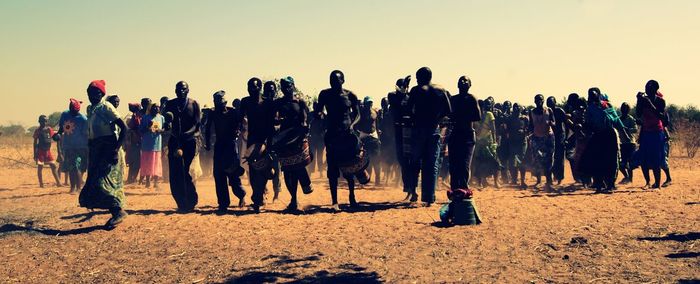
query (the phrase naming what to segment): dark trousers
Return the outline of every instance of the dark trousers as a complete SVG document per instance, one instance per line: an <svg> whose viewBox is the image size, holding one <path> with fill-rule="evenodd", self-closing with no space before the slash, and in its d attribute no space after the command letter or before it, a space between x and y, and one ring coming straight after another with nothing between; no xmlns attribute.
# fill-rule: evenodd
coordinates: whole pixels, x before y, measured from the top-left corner
<svg viewBox="0 0 700 284"><path fill-rule="evenodd" d="M554 179L559 181L564 179L565 165L564 166L565 160L565 151L566 153L565 145L563 137L557 137L555 134L555 143L553 159L552 174Z"/></svg>
<svg viewBox="0 0 700 284"><path fill-rule="evenodd" d="M249 177L250 183L252 190L252 194L251 198L254 205L260 206L264 205L264 198L265 188L269 179L260 171L256 170L249 164Z"/></svg>
<svg viewBox="0 0 700 284"><path fill-rule="evenodd" d="M189 172L190 167L195 155L196 150L196 140L192 139L180 142L178 146L178 140L172 137L169 142L169 149L168 154L170 175L169 177L171 193L179 209L184 210L193 210L198 202L198 197L192 177ZM182 151L182 157L176 154L179 147Z"/></svg>
<svg viewBox="0 0 700 284"><path fill-rule="evenodd" d="M415 193L417 185L418 178L418 174L419 167L412 166L411 156L404 153L403 142L403 132L402 127L397 126L395 129L396 136L395 143L396 156L398 160L400 167L403 185L403 191L407 193Z"/></svg>
<svg viewBox="0 0 700 284"><path fill-rule="evenodd" d="M414 174L414 179L417 179L417 172L421 172L421 201L431 203L435 202L435 192L439 167L438 166L438 157L440 153L440 135L438 129L418 128L413 128L412 139L411 167L413 167L411 174Z"/></svg>
<svg viewBox="0 0 700 284"><path fill-rule="evenodd" d="M240 177L238 173L231 170L239 167L240 162L236 146L234 145L228 145L228 147L221 146L217 148L215 145L214 156L213 173L218 203L219 208L226 208L230 206L230 197L228 191L228 187L230 186L234 195L239 199L243 199L246 194L242 186Z"/></svg>
<svg viewBox="0 0 700 284"><path fill-rule="evenodd" d="M449 159L449 170L451 178L450 185L452 189L462 189L469 188L469 184L472 158L475 145L474 136L473 132L470 134L463 134L453 133L448 143Z"/></svg>
<svg viewBox="0 0 700 284"><path fill-rule="evenodd" d="M306 168L300 168L298 169L288 170L284 171L284 178L285 184L292 198L292 202L296 202L297 192L298 185L300 184L302 188L307 188L311 186L311 181L308 173Z"/></svg>

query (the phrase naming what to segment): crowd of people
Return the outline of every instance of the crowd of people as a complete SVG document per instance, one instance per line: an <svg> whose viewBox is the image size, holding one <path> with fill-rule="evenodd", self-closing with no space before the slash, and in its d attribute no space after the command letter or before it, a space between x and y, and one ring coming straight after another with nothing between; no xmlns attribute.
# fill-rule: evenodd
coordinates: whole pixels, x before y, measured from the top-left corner
<svg viewBox="0 0 700 284"><path fill-rule="evenodd" d="M479 99L469 91L473 83L467 75L458 78L456 95L432 82L432 71L425 66L416 72L417 85L410 88L411 75L397 80L393 91L383 98L378 109L370 96L360 100L356 94L344 88L345 76L338 69L330 73L330 86L311 101L301 93L292 76L266 82L252 77L247 84L248 96L228 102L225 90L212 94L212 109L189 97L189 85L182 80L175 85L175 98L162 97L157 103L146 97L139 103L128 104L130 114L123 119L117 111L121 101L117 95L106 96L106 83L101 80L92 81L87 88L88 99L87 116L80 113L82 101L71 99L67 110L61 116L57 132L48 125L46 115L39 116L39 127L34 134L34 156L38 166L38 181L43 188L42 170L45 165L50 167L57 186L61 185L59 172L66 173L71 193L80 193L79 202L82 207L106 209L113 213L106 226L114 227L126 217L124 184L141 184L159 189L163 181L168 183L179 212L193 212L198 202L196 180L204 172L213 174L220 213L225 213L231 205L229 187L238 201L238 206L245 206L248 192L255 212L263 211L268 182L272 181L275 202L281 190L280 174L291 197L287 212L301 212L297 190L310 195L314 190L309 172L324 173L329 183L332 210L340 211L338 197L339 177L346 179L351 207L358 206L355 189L374 180L375 186L401 185L406 195L405 202L430 206L436 201L435 192L440 182L446 186L449 198L471 198L473 188L486 188L491 180L496 188L509 183L517 188L549 191L560 191L567 160L577 186L595 189L596 193L612 193L616 188L618 171L623 177L619 184L632 183L634 169L640 166L648 189L657 190L671 183L668 161L670 124L658 82L651 79L636 97L636 111L625 101L616 110L610 97L596 87L590 88L586 97L573 93L560 105L554 97L534 96L534 107L508 102L496 103L492 97ZM54 159L50 149L54 140L58 143L58 159ZM529 187L526 176L528 172L537 180ZM244 188L241 177L247 177L250 190ZM666 173L666 182L661 183L661 170Z"/></svg>

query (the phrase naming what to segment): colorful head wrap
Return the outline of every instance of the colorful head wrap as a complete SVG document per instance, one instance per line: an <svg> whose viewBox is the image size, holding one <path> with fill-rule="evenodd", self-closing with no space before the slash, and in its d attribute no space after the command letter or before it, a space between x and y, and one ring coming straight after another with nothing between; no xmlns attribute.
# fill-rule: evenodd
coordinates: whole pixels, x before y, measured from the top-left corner
<svg viewBox="0 0 700 284"><path fill-rule="evenodd" d="M103 80L93 80L90 84L88 88L91 87L97 88L98 89L104 94L106 94L106 90L105 85L106 87L106 82Z"/></svg>
<svg viewBox="0 0 700 284"><path fill-rule="evenodd" d="M71 110L80 111L81 107L82 101L80 101L76 100L78 99L70 98L70 103L69 107Z"/></svg>

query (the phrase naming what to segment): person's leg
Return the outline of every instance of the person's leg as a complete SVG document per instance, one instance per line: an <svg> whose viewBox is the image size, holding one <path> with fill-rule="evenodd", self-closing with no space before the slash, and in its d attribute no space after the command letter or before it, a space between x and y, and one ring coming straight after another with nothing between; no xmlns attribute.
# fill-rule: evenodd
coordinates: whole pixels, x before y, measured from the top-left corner
<svg viewBox="0 0 700 284"><path fill-rule="evenodd" d="M195 157L197 149L196 143L195 139L187 142L183 148L183 156L185 176L185 191L188 203L188 209L193 210L198 202L198 196L194 182L193 178L190 174L189 170Z"/></svg>
<svg viewBox="0 0 700 284"><path fill-rule="evenodd" d="M218 209L221 211L225 211L230 205L230 199L228 191L228 176L224 172L217 168L213 172L214 179L215 185L216 197L217 195Z"/></svg>
<svg viewBox="0 0 700 284"><path fill-rule="evenodd" d="M184 200L184 178L185 180L183 161L182 156L177 155L177 144L173 141L176 139L171 139L171 144L169 148L168 154L169 176L169 180L171 193L176 203L179 210L184 210L187 206Z"/></svg>
<svg viewBox="0 0 700 284"><path fill-rule="evenodd" d="M310 177L308 172L305 168L301 168L296 174L300 185L304 194L309 194L313 192L313 189Z"/></svg>
<svg viewBox="0 0 700 284"><path fill-rule="evenodd" d="M56 187L60 187L61 185L60 178L58 174L58 171L57 166L55 162L50 162L49 165L51 171L54 178Z"/></svg>
<svg viewBox="0 0 700 284"><path fill-rule="evenodd" d="M337 195L338 185L339 170L338 166L334 163L328 160L327 169L327 175L329 182L329 187L331 195L333 210L339 210L338 203Z"/></svg>
<svg viewBox="0 0 700 284"><path fill-rule="evenodd" d="M230 173L232 174L228 174L228 178L229 186L231 186L232 192L239 200L239 202L238 206L240 207L244 207L245 205L245 199L246 193L242 186L242 184L240 176L236 173Z"/></svg>
<svg viewBox="0 0 700 284"><path fill-rule="evenodd" d="M347 180L349 192L349 203L351 207L355 207L358 205L356 200L355 193L355 181L354 176L350 176L345 176L346 181Z"/></svg>
<svg viewBox="0 0 700 284"><path fill-rule="evenodd" d="M645 180L645 187L648 187L650 184L650 180L649 167L642 165L642 170L643 176Z"/></svg>
<svg viewBox="0 0 700 284"><path fill-rule="evenodd" d="M421 170L422 175L421 182L421 201L425 203L428 206L435 202L435 191L437 180L437 176L439 168L438 159L440 152L440 134L431 134L427 139L422 157Z"/></svg>
<svg viewBox="0 0 700 284"><path fill-rule="evenodd" d="M274 195L273 198L273 202L277 201L279 196L279 194L281 191L281 182L280 178L281 170L279 162L275 155L274 157L273 155L273 161L274 173L272 181Z"/></svg>
<svg viewBox="0 0 700 284"><path fill-rule="evenodd" d="M290 202L286 210L297 210L298 208L297 196L298 178L296 174L293 170L287 170L284 174L284 178L285 184L290 194L291 198Z"/></svg>
<svg viewBox="0 0 700 284"><path fill-rule="evenodd" d="M456 141L462 137L452 137L452 141L450 141L448 145L449 153L448 159L449 159L450 187L451 189L455 189L466 188L466 181L465 175L466 171L465 148L463 144Z"/></svg>
<svg viewBox="0 0 700 284"><path fill-rule="evenodd" d="M661 173L661 169L658 167L656 167L652 169L654 177L654 183L651 187L657 189L660 188Z"/></svg>
<svg viewBox="0 0 700 284"><path fill-rule="evenodd" d="M662 169L665 175L665 180L663 184L662 183L662 187L666 187L672 184L672 180L670 172L670 168L667 166L665 167L662 168Z"/></svg>
<svg viewBox="0 0 700 284"><path fill-rule="evenodd" d="M44 187L43 180L43 167L42 165L38 165L37 168L37 173L38 181L41 189L42 188Z"/></svg>

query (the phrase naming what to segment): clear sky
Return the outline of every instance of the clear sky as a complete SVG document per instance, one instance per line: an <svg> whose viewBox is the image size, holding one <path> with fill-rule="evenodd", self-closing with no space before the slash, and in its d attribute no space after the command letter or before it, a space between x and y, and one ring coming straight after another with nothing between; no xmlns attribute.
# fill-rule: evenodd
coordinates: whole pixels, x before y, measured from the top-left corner
<svg viewBox="0 0 700 284"><path fill-rule="evenodd" d="M361 97L370 96L377 99L392 90L396 79L415 72L421 66L432 67L435 82L455 92L458 77L463 74L471 76L477 97L531 103L534 93L561 98L571 92L585 93L588 87L599 86L617 104L625 100L631 101L648 79L657 79L669 103L684 104L697 103L700 56L700 0L651 1L641 0L619 1L608 0L494 1L361 0L345 1L326 0L186 1L169 0L71 1L5 0L0 2L0 91L4 103L0 104L0 123L17 122L31 126L39 114L66 109L70 96L87 101L85 89L91 79L105 79L108 93L120 94L123 102L136 102L142 97L174 96L174 86L179 79L188 81L194 98L211 105L211 94L220 89L226 90L230 100L245 95L245 83L252 75L267 79L291 75L303 92L314 95L327 86L329 71L340 69L346 73L346 86ZM125 114L125 104L119 110Z"/></svg>

